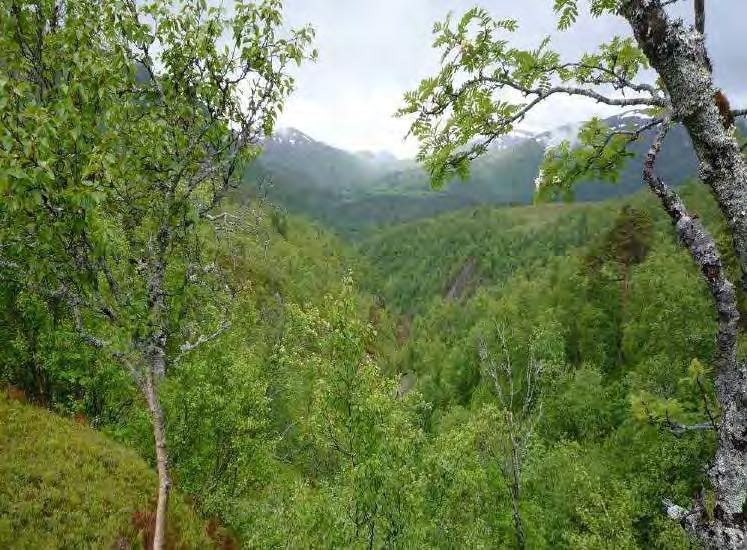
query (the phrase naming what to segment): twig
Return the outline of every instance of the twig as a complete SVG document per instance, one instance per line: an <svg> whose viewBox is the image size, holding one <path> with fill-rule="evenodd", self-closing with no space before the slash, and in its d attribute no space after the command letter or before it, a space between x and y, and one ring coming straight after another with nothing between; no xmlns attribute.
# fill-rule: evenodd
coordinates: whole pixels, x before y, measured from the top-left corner
<svg viewBox="0 0 747 550"><path fill-rule="evenodd" d="M707 394L699 374L696 379L696 382L701 392L701 394L704 404L705 409L714 430L718 430L717 424L715 418L710 409Z"/></svg>

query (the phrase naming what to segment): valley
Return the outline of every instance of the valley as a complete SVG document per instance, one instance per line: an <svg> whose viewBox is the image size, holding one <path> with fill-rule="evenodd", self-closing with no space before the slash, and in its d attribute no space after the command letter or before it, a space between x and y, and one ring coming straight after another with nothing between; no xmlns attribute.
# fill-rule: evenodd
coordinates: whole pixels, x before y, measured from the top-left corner
<svg viewBox="0 0 747 550"><path fill-rule="evenodd" d="M432 190L428 174L412 160L401 160L390 154L354 153L328 146L295 129L286 129L268 139L258 163L248 173L245 187L237 191L238 196L254 196L258 194L291 213L305 215L326 225L348 237L356 238L372 229L478 205L513 205L532 204L535 197L535 180L546 149L573 135L574 127L560 127L553 131L531 134L525 132L507 136L492 144L487 154L474 163L466 181L455 181L441 189ZM576 186L571 199L575 202L591 202L630 195L644 189L639 165L654 136L650 131L630 149L633 159L615 182L585 181ZM677 128L668 136L662 159L662 177L679 184L691 179L696 170L696 161L683 128ZM610 128L622 129L635 126L645 120L638 115L631 114L602 120Z"/></svg>
<svg viewBox="0 0 747 550"><path fill-rule="evenodd" d="M323 0L147 0L0 0L0 548L287 549L743 550L747 544L747 300L747 116L733 44L706 31L706 3L657 0L564 0L469 7L454 1L352 3ZM726 28L747 13L733 1L708 6L711 28Z"/></svg>

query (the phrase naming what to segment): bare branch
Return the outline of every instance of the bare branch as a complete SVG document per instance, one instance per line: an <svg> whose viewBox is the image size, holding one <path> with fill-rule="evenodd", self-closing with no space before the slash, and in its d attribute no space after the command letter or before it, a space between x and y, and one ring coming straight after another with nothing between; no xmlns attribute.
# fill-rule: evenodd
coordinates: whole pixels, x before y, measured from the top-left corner
<svg viewBox="0 0 747 550"><path fill-rule="evenodd" d="M187 353L195 350L207 343L217 338L228 330L232 324L226 320L224 320L216 331L212 334L199 336L194 342L186 342L180 346L180 352L179 357Z"/></svg>
<svg viewBox="0 0 747 550"><path fill-rule="evenodd" d="M669 429L674 433L683 433L691 431L704 431L715 430L714 426L709 422L700 423L698 424L688 425L670 421L667 421L665 425Z"/></svg>
<svg viewBox="0 0 747 550"><path fill-rule="evenodd" d="M506 408L507 404L504 397L504 393L498 377L498 368L492 357L488 352L487 345L484 339L480 338L478 345L478 354L480 359L487 367L486 369L488 374L491 378L497 398L503 407Z"/></svg>
<svg viewBox="0 0 747 550"><path fill-rule="evenodd" d="M504 453L503 462L500 466L504 479L511 493L512 511L517 547L525 548L525 535L520 511L522 462L527 450L534 423L529 410L533 402L534 388L533 377L541 372L540 362L534 360L534 352L530 349L530 360L525 372L526 384L524 388L514 382L515 373L512 365L510 352L506 338L506 328L499 324L497 331L503 357L500 367L496 366L489 353L484 339L480 338L478 345L478 354L486 370L493 380L496 394L503 408L503 414L505 421ZM518 417L514 413L514 396L522 399L522 405ZM503 370L504 382L508 387L507 393L503 390L498 371Z"/></svg>
<svg viewBox="0 0 747 550"><path fill-rule="evenodd" d="M695 28L701 35L705 35L705 0L694 0L695 20Z"/></svg>
<svg viewBox="0 0 747 550"><path fill-rule="evenodd" d="M652 145L646 157L643 176L644 180L659 199L675 225L678 237L690 252L693 259L699 267L716 304L719 320L717 341L716 362L719 367L736 363L736 340L739 315L734 285L727 279L723 269L720 255L714 239L698 219L690 214L678 195L655 174L655 163L670 124L666 120Z"/></svg>
<svg viewBox="0 0 747 550"><path fill-rule="evenodd" d="M669 430L673 433L678 435L692 431L715 430L716 426L712 421L689 425L676 422L671 420L667 411L665 419L661 422L661 426Z"/></svg>
<svg viewBox="0 0 747 550"><path fill-rule="evenodd" d="M662 420L649 411L648 407L644 404L644 411L646 415L648 424L654 427L671 432L673 434L679 436L689 432L715 430L717 429L711 421L694 424L685 424L674 421L670 418L668 411L665 411L665 416Z"/></svg>

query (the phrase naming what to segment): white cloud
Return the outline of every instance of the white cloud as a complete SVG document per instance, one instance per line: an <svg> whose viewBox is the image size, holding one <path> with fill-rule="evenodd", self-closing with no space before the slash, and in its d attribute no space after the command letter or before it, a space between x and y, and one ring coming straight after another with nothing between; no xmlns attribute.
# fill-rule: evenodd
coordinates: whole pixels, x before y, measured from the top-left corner
<svg viewBox="0 0 747 550"><path fill-rule="evenodd" d="M290 98L279 125L296 127L315 138L345 149L389 150L401 156L412 156L417 145L413 140L403 141L408 126L406 121L393 118L404 91L414 88L421 79L434 73L438 66L438 53L431 48L433 23L444 18L449 9L459 14L473 5L476 0L286 0L286 14L289 24L295 26L311 22L316 28L320 58L316 64L308 64L298 71L297 92ZM485 0L481 3L496 17L510 17L519 20L521 30L512 38L523 47L533 47L545 35L555 33L552 44L563 54L573 58L618 34L630 33L624 21L613 17L592 20L585 16L570 32L556 34L552 0ZM723 0L710 4L709 29L720 29L710 41L717 77L721 78L730 97L745 98L744 87L739 81L745 65L745 49L739 44L741 15L747 15L746 3L739 0ZM564 97L542 106L526 120L524 127L536 130L548 129L587 118L594 114L602 115L614 112L582 99Z"/></svg>
<svg viewBox="0 0 747 550"><path fill-rule="evenodd" d="M410 156L414 154L417 144L411 139L406 142L404 140L408 127L407 121L391 117L400 105L401 95L400 90L374 90L354 96L338 98L333 104L328 104L300 95L289 102L279 124L300 129L317 139L337 147L351 150L390 151L401 156Z"/></svg>

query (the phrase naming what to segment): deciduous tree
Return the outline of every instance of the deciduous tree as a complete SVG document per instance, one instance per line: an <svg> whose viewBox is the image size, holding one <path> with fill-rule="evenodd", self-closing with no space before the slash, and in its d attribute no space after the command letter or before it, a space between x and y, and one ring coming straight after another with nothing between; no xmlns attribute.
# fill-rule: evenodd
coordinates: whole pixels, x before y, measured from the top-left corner
<svg viewBox="0 0 747 550"><path fill-rule="evenodd" d="M706 45L704 1L695 1L695 25L690 25L667 11L679 0L590 0L589 9L592 16L610 14L623 18L630 26L631 36L617 37L599 47L597 51L569 61L552 49L549 37L531 51L512 47L507 37L519 27L512 19L495 20L484 9L474 8L457 21L450 17L435 26L435 47L442 49L442 65L438 74L423 81L417 90L407 93L401 115L415 115L411 131L421 142L419 159L424 162L437 186L466 173L470 162L486 152L491 143L514 129L535 107L557 96L575 96L622 109L636 109L646 116L645 121L622 128L609 128L596 117L581 127L576 145L566 142L548 151L536 184L540 194L566 193L576 181L589 177L613 180L630 156L629 145L645 137L654 137L643 164L643 179L672 219L678 238L700 268L718 315L717 349L715 358L716 390L721 414L718 423L718 449L708 472L716 496L712 518L700 501L688 509L666 502L666 512L709 548L743 548L747 539L744 515L747 495L747 367L737 359L736 348L739 315L736 290L724 266L718 244L696 216L690 212L670 183L659 178L654 166L669 127L681 123L689 134L700 162L699 178L711 189L730 231L743 289L747 282L747 168L733 121L747 113L746 109L733 109L716 83ZM577 0L554 0L560 30L573 26L580 10ZM658 77L654 83L645 75L652 68Z"/></svg>
<svg viewBox="0 0 747 550"><path fill-rule="evenodd" d="M311 28L283 32L282 1L234 2L230 14L201 0L104 0L3 0L0 4L0 170L0 266L4 277L13 278L36 295L64 304L81 338L128 369L145 399L152 421L159 482L154 548L162 548L170 484L165 421L157 388L178 357L219 336L227 328L226 305L233 290L222 276L220 258L207 236L239 220L228 213L218 216L214 209L240 178L247 163L258 153L262 138L272 132L277 115L294 84L288 68L310 57Z"/></svg>

